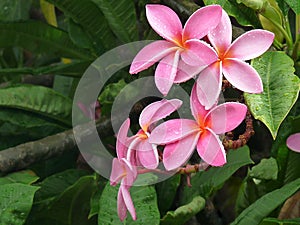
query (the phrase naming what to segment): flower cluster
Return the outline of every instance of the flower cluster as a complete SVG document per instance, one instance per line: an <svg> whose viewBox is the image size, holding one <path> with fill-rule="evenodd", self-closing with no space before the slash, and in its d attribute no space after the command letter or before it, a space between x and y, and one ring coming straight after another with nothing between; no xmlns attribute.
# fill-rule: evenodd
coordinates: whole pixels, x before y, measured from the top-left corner
<svg viewBox="0 0 300 225"><path fill-rule="evenodd" d="M113 161L111 176L111 185L121 182L118 197L118 213L121 220L125 219L127 209L134 220L136 218L134 207L128 189L133 185L140 168L156 169L160 160L157 146L164 146L161 160L166 170L175 170L186 163L196 148L200 157L208 164L214 166L223 166L226 162L226 154L219 135L234 129L244 120L247 110L247 105L235 102L228 102L218 105L218 100L221 90L223 75L233 86L242 91L252 93L259 93L263 91L262 82L257 72L246 61L262 55L271 45L275 34L264 30L253 30L245 33L232 42L232 28L229 16L220 6L214 5L203 7L192 14L183 27L176 13L166 6L156 4L146 6L146 16L151 27L164 39L153 42L145 47L137 54L132 63L129 72L135 74L148 68L158 61L154 76L156 85L161 93L166 96L174 83L181 83L196 77L197 78L191 92L190 99L190 107L194 120L182 118L167 120L156 127L156 123L178 109L183 103L177 99L157 101L147 106L142 112L139 118L140 129L134 136L128 137L127 135L130 125L130 119L126 120L119 129L116 146L117 156Z"/></svg>

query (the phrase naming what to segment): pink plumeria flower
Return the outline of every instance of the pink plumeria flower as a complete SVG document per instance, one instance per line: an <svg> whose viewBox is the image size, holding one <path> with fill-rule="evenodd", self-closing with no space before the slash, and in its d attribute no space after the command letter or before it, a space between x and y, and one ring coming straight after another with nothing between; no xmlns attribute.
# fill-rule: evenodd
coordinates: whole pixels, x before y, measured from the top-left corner
<svg viewBox="0 0 300 225"><path fill-rule="evenodd" d="M155 82L157 87L162 94L167 95L173 83L180 83L191 79L195 74L195 72L189 74L189 70L201 69L218 59L213 49L206 43L198 39L200 39L207 35L210 30L217 26L220 21L222 12L222 8L217 5L212 5L203 7L192 14L183 28L180 20L174 11L165 6L156 4L154 5L151 4L146 6L146 14L148 21L151 26L159 35L165 39L153 42L145 47L137 54L132 63L129 71L131 74L135 74L148 68L160 60L155 72Z"/></svg>
<svg viewBox="0 0 300 225"><path fill-rule="evenodd" d="M87 106L82 103L83 102L78 102L77 104L80 109L84 114L87 117L93 120L98 120L100 118L101 114L101 110L100 105L98 101L96 101Z"/></svg>
<svg viewBox="0 0 300 225"><path fill-rule="evenodd" d="M259 75L255 69L244 61L255 58L261 55L266 51L267 51L272 44L274 39L274 34L268 31L256 29L245 33L238 38L232 43L232 26L228 15L223 9L221 23L208 33L208 38L218 54L218 60L217 60L205 69L201 71L197 81L197 89L198 97L202 105L205 105L206 109L211 108L217 101L221 90L222 80L222 72L226 79L239 90L250 93L261 93L263 90L263 85Z"/></svg>
<svg viewBox="0 0 300 225"><path fill-rule="evenodd" d="M230 102L215 106L210 110L205 110L204 106L201 105L197 97L196 89L196 85L194 85L190 98L190 102L192 114L195 120L185 119L175 119L164 122L152 131L149 142L155 144L162 145L166 145L163 152L163 162L166 169L171 170L175 169L184 164L190 157L196 146L199 156L207 163L213 166L221 166L226 163L226 156L224 148L217 134L222 134L228 131L235 129L244 119L248 108L243 104Z"/></svg>
<svg viewBox="0 0 300 225"><path fill-rule="evenodd" d="M294 151L297 152L299 152L300 154L300 133L296 133L294 134L289 136L286 142L286 143L288 147L289 148Z"/></svg>
<svg viewBox="0 0 300 225"><path fill-rule="evenodd" d="M159 162L159 158L157 149L157 145L149 143L149 137L151 133L153 125L158 121L166 117L178 109L181 105L182 101L177 99L167 100L163 99L163 100L152 103L147 106L141 113L139 120L139 124L141 128L137 133L137 134L129 138L127 136L130 124L130 119L125 120L120 129L117 136L117 143L116 147L118 156L120 158L125 158L135 165L137 166L141 165L148 169L154 169L158 166Z"/></svg>
<svg viewBox="0 0 300 225"><path fill-rule="evenodd" d="M135 166L132 166L130 162L124 158L114 158L113 161L112 166L112 170L110 178L110 183L113 187L119 183L120 183L120 187L118 193L117 201L117 205L118 215L121 221L122 221L126 218L127 214L127 210L128 210L134 220L136 220L136 214L132 199L130 195L129 189L133 184L137 177L137 171Z"/></svg>

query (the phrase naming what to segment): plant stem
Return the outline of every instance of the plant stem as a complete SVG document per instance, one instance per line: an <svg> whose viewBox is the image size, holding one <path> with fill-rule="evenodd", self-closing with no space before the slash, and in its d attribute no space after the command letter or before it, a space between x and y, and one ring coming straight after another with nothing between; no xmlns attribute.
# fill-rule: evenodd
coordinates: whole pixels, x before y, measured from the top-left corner
<svg viewBox="0 0 300 225"><path fill-rule="evenodd" d="M300 51L300 14L298 14L297 16L296 14L295 25L295 42L293 50L292 57L296 63L298 56L298 51Z"/></svg>

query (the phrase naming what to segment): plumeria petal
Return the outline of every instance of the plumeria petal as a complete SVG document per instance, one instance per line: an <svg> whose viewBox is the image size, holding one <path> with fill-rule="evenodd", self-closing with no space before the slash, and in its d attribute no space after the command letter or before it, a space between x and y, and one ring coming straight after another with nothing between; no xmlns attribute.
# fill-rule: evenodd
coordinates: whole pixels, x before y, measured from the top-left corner
<svg viewBox="0 0 300 225"><path fill-rule="evenodd" d="M113 187L114 186L118 183L119 183L121 179L125 176L125 171L123 163L118 160L120 159L114 158L112 164L112 169L110 177L110 183Z"/></svg>
<svg viewBox="0 0 300 225"><path fill-rule="evenodd" d="M181 166L188 161L188 160L192 154L195 148L199 138L200 132L198 132L187 136L176 142L166 145L163 152L163 163L167 171L168 170L173 170Z"/></svg>
<svg viewBox="0 0 300 225"><path fill-rule="evenodd" d="M196 84L197 82L197 92L198 98L201 104L204 105L207 110L217 103L221 91L222 83L222 75L221 66L222 62L217 62L212 64L203 70L199 75Z"/></svg>
<svg viewBox="0 0 300 225"><path fill-rule="evenodd" d="M166 6L157 4L149 4L147 5L146 6L146 16L149 23L154 30L162 37L167 40L177 43L181 41L182 27L181 21L177 15L173 10Z"/></svg>
<svg viewBox="0 0 300 225"><path fill-rule="evenodd" d="M137 175L137 171L136 167L132 165L129 161L123 158L120 160L124 165L125 170L126 174L126 176L122 179L121 184L128 186L132 186L134 182L136 179Z"/></svg>
<svg viewBox="0 0 300 225"><path fill-rule="evenodd" d="M286 143L288 147L289 148L294 151L296 152L300 152L300 133L295 133L297 134L294 134L288 137L287 141L286 142Z"/></svg>
<svg viewBox="0 0 300 225"><path fill-rule="evenodd" d="M245 92L254 93L261 93L263 90L263 86L262 81L259 75L254 68L245 62L235 59L226 59L223 61L222 70L223 68L223 73L227 80L238 89Z"/></svg>
<svg viewBox="0 0 300 225"><path fill-rule="evenodd" d="M145 131L143 132L149 132L148 129L151 124L156 122L168 116L173 112L177 110L182 104L182 101L178 99L174 99L168 100L163 99L163 100L155 102L150 104L146 107L143 110L140 115L139 120L140 127Z"/></svg>
<svg viewBox="0 0 300 225"><path fill-rule="evenodd" d="M226 10L222 10L222 17L220 22L217 27L212 30L208 33L208 36L209 40L215 49L217 50L218 54L223 54L231 44L232 38L232 27L230 19L228 15L225 11Z"/></svg>
<svg viewBox="0 0 300 225"><path fill-rule="evenodd" d="M227 51L226 56L226 58L237 58L243 60L249 60L257 57L261 55L268 50L271 45L272 45L274 38L274 34L271 32L264 30L256 29L247 32L242 35L235 40L232 44Z"/></svg>
<svg viewBox="0 0 300 225"><path fill-rule="evenodd" d="M199 74L206 66L198 67L200 66L191 66L187 64L182 60L179 60L178 68L177 73L177 74L175 77L174 83L181 83L189 80Z"/></svg>
<svg viewBox="0 0 300 225"><path fill-rule="evenodd" d="M223 146L217 135L212 131L210 129L206 129L201 135L197 144L197 150L200 157L207 163L213 166L221 166L225 164L226 162L226 154Z"/></svg>
<svg viewBox="0 0 300 225"><path fill-rule="evenodd" d="M133 60L133 61L130 67L129 73L131 74L135 74L148 68L169 54L176 51L178 47L172 43L164 40L160 40L151 43L140 50Z"/></svg>
<svg viewBox="0 0 300 225"><path fill-rule="evenodd" d="M153 169L157 168L159 162L159 158L157 148L158 147L154 144L150 144L147 139L143 142L141 142L145 147L144 147L142 151L137 151L137 153L139 160L144 167L148 169ZM148 151L145 151L145 149L149 149L149 147L152 149ZM144 145L148 145L150 146L146 146ZM140 146L141 148L141 145Z"/></svg>
<svg viewBox="0 0 300 225"><path fill-rule="evenodd" d="M117 135L116 150L118 158L125 158L127 153L127 142L128 138L127 136L130 125L130 120L129 118L124 121L119 130Z"/></svg>
<svg viewBox="0 0 300 225"><path fill-rule="evenodd" d="M162 145L174 142L192 134L199 132L199 127L197 123L195 121L187 119L172 119L174 120L169 120L161 124L152 131L149 138L149 142L155 144L160 144Z"/></svg>
<svg viewBox="0 0 300 225"><path fill-rule="evenodd" d="M207 35L209 31L217 26L220 21L222 14L222 9L220 6L216 5L209 5L211 6L206 6L201 8L193 13L189 19L187 21L183 30L183 42L189 39L200 39Z"/></svg>
<svg viewBox="0 0 300 225"><path fill-rule="evenodd" d="M159 91L165 96L167 95L173 84L177 71L178 64L180 55L180 49L175 52L170 54L161 60L156 69L155 74L155 83Z"/></svg>
<svg viewBox="0 0 300 225"><path fill-rule="evenodd" d="M117 207L118 215L121 221L124 221L125 217L126 219L127 213L127 208L124 200L123 193L122 193L123 191L120 187L119 189L117 199Z"/></svg>
<svg viewBox="0 0 300 225"><path fill-rule="evenodd" d="M127 209L131 215L132 219L135 220L136 220L136 214L132 199L131 198L129 190L129 188L125 186L121 185L120 188L121 196L119 196L123 198L123 200L122 204L121 202L121 206L123 207L123 201L124 203ZM118 213L119 211L119 204L118 206ZM120 210L121 212L121 209Z"/></svg>
<svg viewBox="0 0 300 225"><path fill-rule="evenodd" d="M193 116L199 125L203 123L206 116L208 112L205 108L199 101L197 90L197 84L195 83L192 89L190 97L190 103L191 111Z"/></svg>
<svg viewBox="0 0 300 225"><path fill-rule="evenodd" d="M208 44L206 42L195 39L190 39L192 40L188 40L185 42L185 46L186 50L181 53L182 60L188 64L192 66L206 66L218 60L218 56L214 49Z"/></svg>
<svg viewBox="0 0 300 225"><path fill-rule="evenodd" d="M243 104L234 102L228 102L223 104L222 104L215 107L208 113L206 119L205 117L205 122L210 125L210 129L214 131L214 133L218 134L222 134L226 132L230 131L236 128L245 118L247 110L247 106Z"/></svg>

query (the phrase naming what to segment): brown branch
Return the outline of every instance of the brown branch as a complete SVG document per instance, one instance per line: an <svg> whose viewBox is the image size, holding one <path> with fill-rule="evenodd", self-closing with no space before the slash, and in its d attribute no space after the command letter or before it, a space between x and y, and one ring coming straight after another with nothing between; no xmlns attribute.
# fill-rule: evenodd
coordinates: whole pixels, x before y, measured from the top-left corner
<svg viewBox="0 0 300 225"><path fill-rule="evenodd" d="M26 143L0 151L0 173L6 173L26 168L34 163L38 162L62 155L64 153L77 150L75 138L73 133L73 129L64 132L49 136L39 140ZM97 125L97 131L101 137L106 137L113 134L113 129L112 131L110 120L105 120ZM91 133L91 123L87 123L79 126L81 132L79 134L82 139L87 138Z"/></svg>

